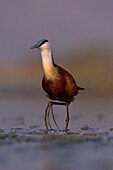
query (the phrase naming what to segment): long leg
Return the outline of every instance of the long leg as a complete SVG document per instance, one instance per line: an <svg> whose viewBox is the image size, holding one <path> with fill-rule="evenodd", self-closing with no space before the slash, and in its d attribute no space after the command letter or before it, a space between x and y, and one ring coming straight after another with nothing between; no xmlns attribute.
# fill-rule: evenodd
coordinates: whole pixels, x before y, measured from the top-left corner
<svg viewBox="0 0 113 170"><path fill-rule="evenodd" d="M53 109L52 104L54 103L51 103L51 112L53 120L57 128L60 129L56 122L53 112Z"/></svg>
<svg viewBox="0 0 113 170"><path fill-rule="evenodd" d="M51 106L50 103L48 103L49 105L47 116L48 116L48 124L51 130L52 130L52 128L50 122L49 115Z"/></svg>
<svg viewBox="0 0 113 170"><path fill-rule="evenodd" d="M51 108L51 112L53 120L57 128L59 129L59 128L56 122L53 112L53 107L51 106L56 105L62 105L66 106L67 110L66 124L65 130L66 129L67 130L69 122L69 113L68 104L61 102L54 102L50 101L50 103L49 101L47 107L45 111L45 125L48 130L48 126L49 124L50 129L52 129L49 119L50 108ZM48 117L48 123L47 122L47 115Z"/></svg>
<svg viewBox="0 0 113 170"><path fill-rule="evenodd" d="M52 102L51 100L50 104L51 108L51 112L53 119L54 122L57 128L60 129L56 122L53 112L53 107L51 106L56 105L62 105L66 106L66 103L60 102Z"/></svg>
<svg viewBox="0 0 113 170"><path fill-rule="evenodd" d="M70 120L69 115L69 111L68 104L66 104L67 111L66 124L65 130L66 129L67 130L69 122L69 118Z"/></svg>
<svg viewBox="0 0 113 170"><path fill-rule="evenodd" d="M45 119L45 125L48 130L47 118L47 112L50 106L49 103L48 104L45 111L45 116L44 121Z"/></svg>

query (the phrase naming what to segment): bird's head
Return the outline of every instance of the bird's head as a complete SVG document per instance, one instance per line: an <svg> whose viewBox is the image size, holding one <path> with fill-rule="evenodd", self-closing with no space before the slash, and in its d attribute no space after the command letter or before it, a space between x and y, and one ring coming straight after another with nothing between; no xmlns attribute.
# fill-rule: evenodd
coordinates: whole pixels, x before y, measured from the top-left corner
<svg viewBox="0 0 113 170"><path fill-rule="evenodd" d="M42 39L38 41L37 44L34 45L30 48L32 49L39 48L40 50L49 49L51 48L50 45L49 41L46 39Z"/></svg>

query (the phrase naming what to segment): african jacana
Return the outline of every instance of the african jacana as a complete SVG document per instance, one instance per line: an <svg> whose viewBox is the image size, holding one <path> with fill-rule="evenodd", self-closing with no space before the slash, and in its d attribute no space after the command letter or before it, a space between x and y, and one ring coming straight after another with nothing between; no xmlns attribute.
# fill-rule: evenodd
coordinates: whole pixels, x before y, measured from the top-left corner
<svg viewBox="0 0 113 170"><path fill-rule="evenodd" d="M49 41L46 39L41 39L43 40L39 40L37 44L31 47L31 49L38 48L41 50L42 61L44 73L44 76L42 81L42 85L43 89L47 94L47 96L53 101L48 102L47 108L45 110L45 125L47 129L52 129L49 118L50 108L51 110L51 112L54 122L58 129L59 129L54 117L52 105L65 105L67 109L66 124L65 129L67 130L69 122L69 111L68 107L70 103L74 100L74 95L75 97L78 93L78 90L83 90L85 89L77 86L75 81L71 74L59 66L55 64L53 57L52 50ZM55 102L52 100L56 100L61 102ZM48 122L47 120L48 117Z"/></svg>

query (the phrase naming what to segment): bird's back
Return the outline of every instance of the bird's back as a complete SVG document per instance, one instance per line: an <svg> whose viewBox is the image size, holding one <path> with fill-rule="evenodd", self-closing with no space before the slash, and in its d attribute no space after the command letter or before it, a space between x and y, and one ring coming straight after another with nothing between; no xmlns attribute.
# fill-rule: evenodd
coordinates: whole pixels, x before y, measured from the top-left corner
<svg viewBox="0 0 113 170"><path fill-rule="evenodd" d="M55 66L58 71L57 74L59 75L54 75L54 76L59 78L57 79L52 80L50 79L46 79L46 75L44 75L42 82L42 86L44 90L48 95L49 98L51 99L65 102L69 104L70 102L74 100L74 96L78 94L78 86L77 86L75 81L71 74L59 66L55 65L57 66Z"/></svg>

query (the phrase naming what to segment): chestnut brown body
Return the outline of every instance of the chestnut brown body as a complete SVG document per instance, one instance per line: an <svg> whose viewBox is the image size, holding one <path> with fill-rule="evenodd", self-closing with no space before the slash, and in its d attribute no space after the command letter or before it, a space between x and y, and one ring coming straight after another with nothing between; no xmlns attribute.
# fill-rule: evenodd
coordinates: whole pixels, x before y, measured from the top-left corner
<svg viewBox="0 0 113 170"><path fill-rule="evenodd" d="M59 66L55 65L56 69L58 69L58 76L57 74L58 78L57 79L49 80L47 79L45 75L44 76L42 82L42 86L44 90L48 95L49 98L53 100L56 100L64 102L68 104L74 100L74 95L75 97L78 93L78 86L77 86L75 81L71 74Z"/></svg>

